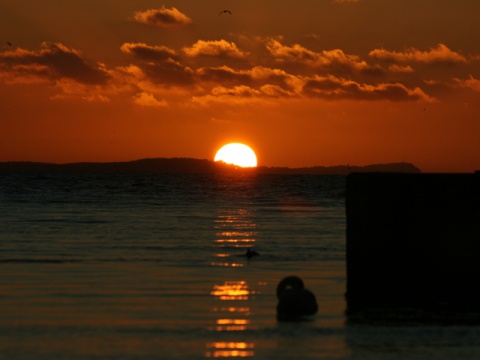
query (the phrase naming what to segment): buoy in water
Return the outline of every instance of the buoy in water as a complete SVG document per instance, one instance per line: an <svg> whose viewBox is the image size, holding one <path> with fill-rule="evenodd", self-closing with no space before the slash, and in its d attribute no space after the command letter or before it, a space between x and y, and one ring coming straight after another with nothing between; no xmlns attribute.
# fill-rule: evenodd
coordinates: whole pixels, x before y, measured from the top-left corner
<svg viewBox="0 0 480 360"><path fill-rule="evenodd" d="M307 319L308 317L317 313L318 307L315 296L311 291L305 288L302 279L296 276L288 276L280 281L276 289L278 301L277 310L277 319L283 321L298 321Z"/></svg>

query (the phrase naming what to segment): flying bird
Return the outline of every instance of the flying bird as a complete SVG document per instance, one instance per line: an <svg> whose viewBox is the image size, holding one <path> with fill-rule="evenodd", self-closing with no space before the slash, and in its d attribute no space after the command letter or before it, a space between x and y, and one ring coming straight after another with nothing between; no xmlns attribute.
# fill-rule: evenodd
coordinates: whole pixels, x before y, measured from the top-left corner
<svg viewBox="0 0 480 360"><path fill-rule="evenodd" d="M5 43L9 46L12 46L12 43L8 41Z"/></svg>
<svg viewBox="0 0 480 360"><path fill-rule="evenodd" d="M219 15L223 14L226 13L224 14L228 14L232 15L231 11L227 10L224 10L220 12Z"/></svg>

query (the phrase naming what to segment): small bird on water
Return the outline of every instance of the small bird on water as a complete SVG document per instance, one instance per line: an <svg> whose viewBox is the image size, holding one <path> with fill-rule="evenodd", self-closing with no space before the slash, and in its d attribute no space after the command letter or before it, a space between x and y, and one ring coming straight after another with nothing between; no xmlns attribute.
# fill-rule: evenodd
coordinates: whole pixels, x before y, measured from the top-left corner
<svg viewBox="0 0 480 360"><path fill-rule="evenodd" d="M248 248L246 252L245 256L249 259L255 256L256 256L260 255L254 250L251 250L251 248Z"/></svg>

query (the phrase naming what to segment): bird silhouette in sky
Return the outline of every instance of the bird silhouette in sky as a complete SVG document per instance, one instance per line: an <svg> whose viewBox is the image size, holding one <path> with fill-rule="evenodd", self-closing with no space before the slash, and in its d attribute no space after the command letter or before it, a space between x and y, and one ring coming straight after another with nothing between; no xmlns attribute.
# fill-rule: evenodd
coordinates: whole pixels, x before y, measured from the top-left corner
<svg viewBox="0 0 480 360"><path fill-rule="evenodd" d="M222 10L219 14L219 15L224 14L228 14L232 15L231 11L227 10Z"/></svg>
<svg viewBox="0 0 480 360"><path fill-rule="evenodd" d="M12 43L8 41L6 41L6 43L8 46L12 46Z"/></svg>

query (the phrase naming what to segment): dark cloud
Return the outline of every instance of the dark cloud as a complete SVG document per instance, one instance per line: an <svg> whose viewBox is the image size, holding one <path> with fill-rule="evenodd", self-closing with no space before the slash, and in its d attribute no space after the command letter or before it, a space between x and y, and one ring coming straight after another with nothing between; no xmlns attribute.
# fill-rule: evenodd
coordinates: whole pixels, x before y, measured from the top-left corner
<svg viewBox="0 0 480 360"><path fill-rule="evenodd" d="M253 80L251 74L244 71L237 71L231 68L226 66L220 67L204 67L197 70L197 75L199 80L209 82L220 84L224 83L233 84L239 84L250 85Z"/></svg>
<svg viewBox="0 0 480 360"><path fill-rule="evenodd" d="M160 63L152 63L144 65L143 69L148 79L149 80L161 86L190 86L194 85L194 72L191 68L187 67L176 61L170 59Z"/></svg>
<svg viewBox="0 0 480 360"><path fill-rule="evenodd" d="M138 58L143 60L150 61L157 61L161 62L170 59L175 59L176 55L175 51L165 46L150 46L143 43L124 43L120 49L124 52L133 55Z"/></svg>
<svg viewBox="0 0 480 360"><path fill-rule="evenodd" d="M220 67L206 67L198 69L196 73L200 82L210 82L216 84L221 84L231 86L233 85L238 86L244 85L250 87L260 88L265 86L269 89L269 93L273 93L274 89L282 89L282 91L275 91L276 94L283 93L289 93L296 90L295 89L298 83L302 81L297 77L288 74L282 70L258 66L247 70L236 70L225 66Z"/></svg>
<svg viewBox="0 0 480 360"><path fill-rule="evenodd" d="M266 46L273 57L268 57L271 66L256 66L249 68L238 68L238 58L248 58L249 53L239 50L235 44L225 41L198 41L192 47L186 48L180 53L166 46L154 46L143 43L125 43L120 47L121 51L132 56L132 65L107 70L104 66L90 63L83 59L79 52L61 44L44 43L39 51L30 51L18 48L0 53L0 78L6 82L28 82L54 81L63 93L85 97L90 93L99 95L95 99L124 92L133 92L143 95L135 97L137 102L166 105L162 98L157 104L153 95L174 87L178 90L183 87L195 93L212 97L237 95L234 102L238 102L238 97L277 98L310 98L405 101L434 101L415 82L426 87L422 79L410 77L408 86L400 80L415 70L405 62L413 60L436 64L440 59L461 62L465 59L445 47L440 46L429 52L405 52L401 57L398 53L372 52L371 56L380 60L392 59L387 72L378 66L370 66L358 56L346 54L341 50L314 52L300 45L286 46L275 40L269 39ZM212 67L206 66L194 67L194 58L199 56L219 57L228 60L227 65ZM478 89L478 80L472 77L464 81L457 80L456 87ZM296 72L294 67L288 67L292 62L302 66L301 71ZM387 74L394 76L389 82L385 80ZM377 75L383 76L380 82ZM83 84L81 88L74 83Z"/></svg>
<svg viewBox="0 0 480 360"><path fill-rule="evenodd" d="M333 76L321 77L317 77L306 80L303 89L304 93L308 96L317 97L328 99L345 99L368 100L412 101L432 101L434 100L430 97L419 88L410 89L399 83L384 83L373 85L367 84L363 84L350 80L338 78Z"/></svg>
<svg viewBox="0 0 480 360"><path fill-rule="evenodd" d="M126 53L130 54L143 62L137 65L144 73L147 79L159 85L170 86L189 86L194 84L194 71L180 62L174 50L164 46L150 46L143 43L126 43L121 46L121 50Z"/></svg>
<svg viewBox="0 0 480 360"><path fill-rule="evenodd" d="M96 64L95 65L87 63L76 50L71 49L60 43L43 43L40 50L36 51L30 51L19 48L13 51L4 52L0 54L0 61L4 67L8 67L15 72L17 71L24 76L29 74L33 76L39 77L43 76L51 80L66 78L74 80L81 83L96 85L105 84L108 79L108 75L106 71Z"/></svg>

